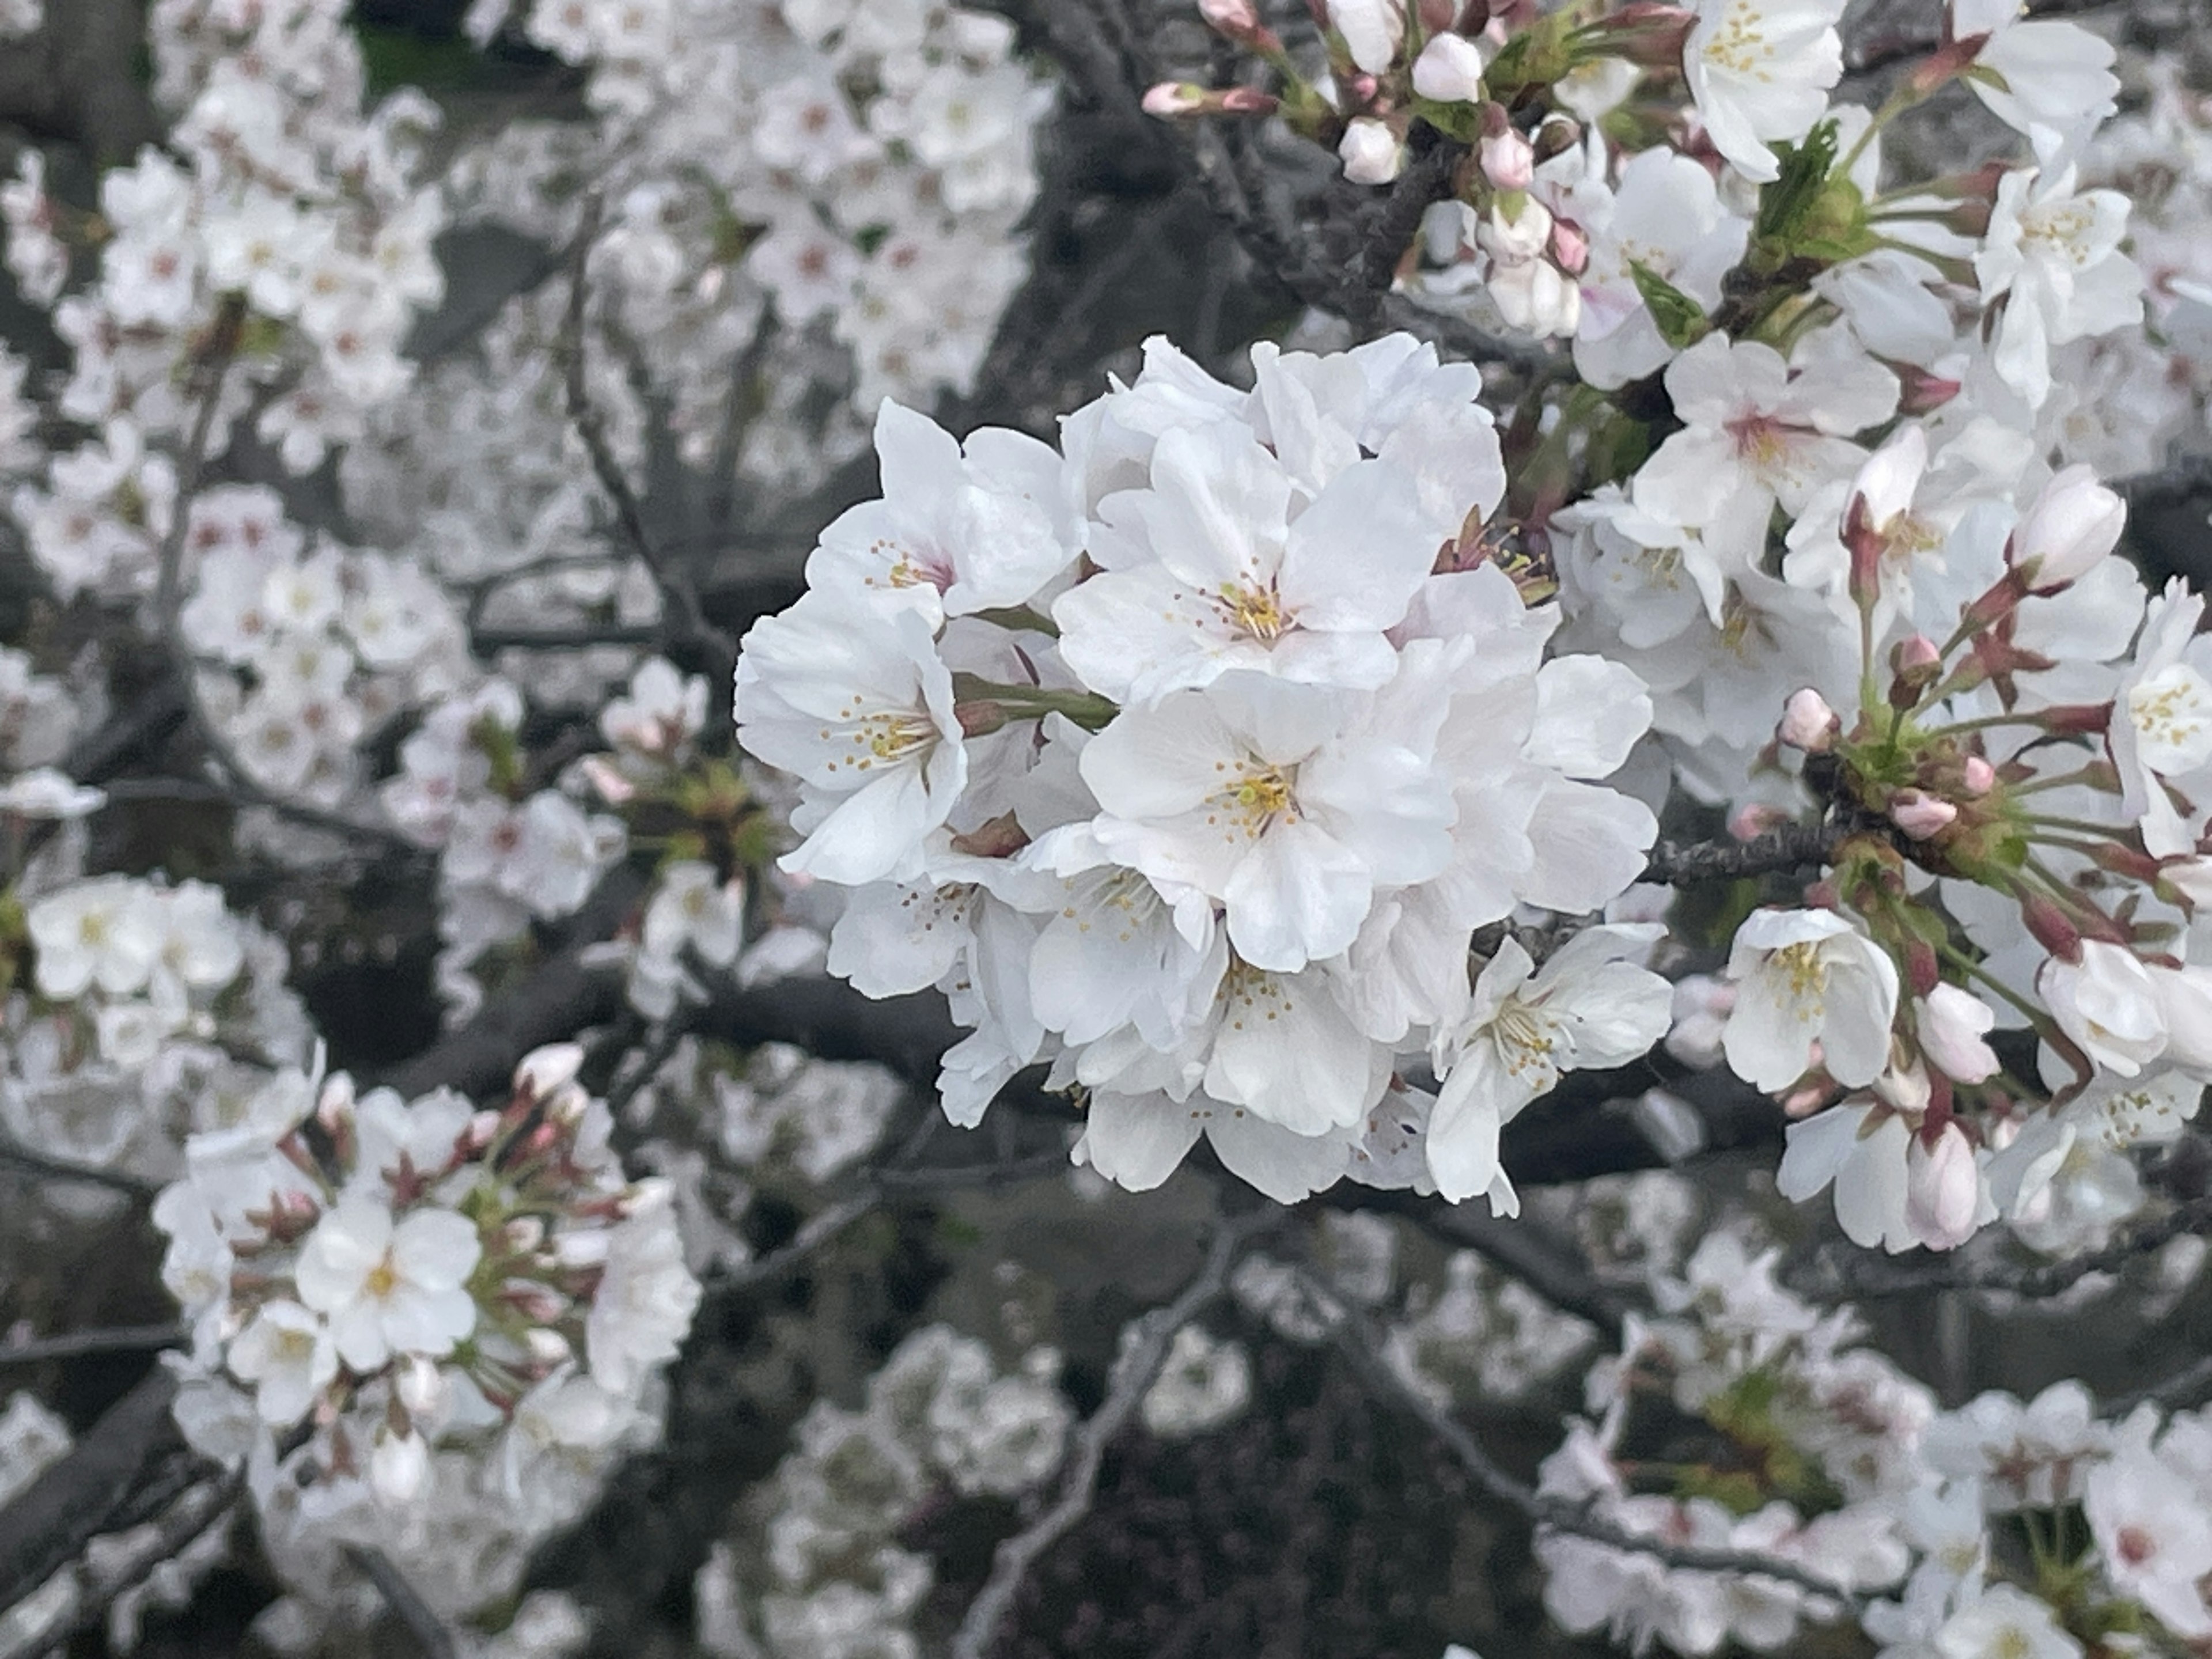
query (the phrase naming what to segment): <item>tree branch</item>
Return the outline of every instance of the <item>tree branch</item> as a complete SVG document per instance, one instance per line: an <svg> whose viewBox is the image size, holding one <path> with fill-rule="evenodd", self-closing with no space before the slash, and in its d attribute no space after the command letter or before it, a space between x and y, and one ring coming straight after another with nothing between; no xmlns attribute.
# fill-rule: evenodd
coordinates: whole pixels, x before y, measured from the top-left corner
<svg viewBox="0 0 2212 1659"><path fill-rule="evenodd" d="M1278 1214L1262 1212L1240 1220L1223 1220L1214 1233L1204 1266L1170 1304L1143 1316L1135 1341L1115 1363L1108 1395L1097 1410L1073 1431L1056 1500L1020 1532L998 1544L990 1574L963 1618L951 1646L951 1659L988 1659L1024 1577L1035 1562L1090 1511L1105 1449L1126 1426L1166 1363L1174 1336L1226 1289L1231 1269L1245 1243L1278 1219Z"/></svg>
<svg viewBox="0 0 2212 1659"><path fill-rule="evenodd" d="M2060 1294L2092 1273L2112 1273L2183 1235L2212 1232L2212 1195L2179 1203L2160 1217L2121 1230L2104 1248L2053 1262L2026 1263L1996 1255L1971 1259L1960 1252L1906 1266L1860 1255L1824 1262L1831 1284L1823 1294L1861 1300L1888 1299L1945 1290L2002 1291L2027 1298L2043 1298Z"/></svg>
<svg viewBox="0 0 2212 1659"><path fill-rule="evenodd" d="M0 1343L0 1369L106 1353L149 1352L177 1346L187 1340L191 1333L186 1327L173 1323L88 1328L12 1343Z"/></svg>
<svg viewBox="0 0 2212 1659"><path fill-rule="evenodd" d="M384 1553L363 1545L348 1544L343 1550L348 1560L370 1580L390 1609L409 1632L418 1651L429 1659L456 1659L458 1648L453 1633Z"/></svg>
<svg viewBox="0 0 2212 1659"><path fill-rule="evenodd" d="M1301 1270L1310 1294L1321 1295L1323 1305L1340 1309L1334 1335L1339 1351L1370 1389L1407 1410L1449 1449L1480 1488L1539 1526L1651 1559L1678 1570L1744 1575L1787 1583L1855 1611L1864 1604L1864 1595L1793 1565L1748 1553L1672 1545L1662 1539L1625 1530L1593 1512L1589 1508L1542 1495L1498 1466L1474 1436L1446 1410L1414 1386L1389 1362L1383 1334L1373 1322L1331 1296Z"/></svg>

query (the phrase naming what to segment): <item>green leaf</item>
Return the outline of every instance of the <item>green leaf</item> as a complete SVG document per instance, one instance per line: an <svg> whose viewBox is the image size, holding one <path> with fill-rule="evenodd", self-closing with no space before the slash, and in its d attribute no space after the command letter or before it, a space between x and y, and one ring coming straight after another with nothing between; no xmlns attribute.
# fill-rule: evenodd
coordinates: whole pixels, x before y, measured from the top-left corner
<svg viewBox="0 0 2212 1659"><path fill-rule="evenodd" d="M1677 349L1686 348L1711 331L1711 323L1699 305L1642 261L1631 260L1631 271L1636 286L1667 344Z"/></svg>
<svg viewBox="0 0 2212 1659"><path fill-rule="evenodd" d="M1465 102L1448 102L1417 97L1413 101L1413 113L1447 137L1463 143L1474 144L1481 136L1482 119L1480 106Z"/></svg>
<svg viewBox="0 0 2212 1659"><path fill-rule="evenodd" d="M1755 227L1756 237L1792 246L1803 230L1836 160L1838 143L1837 122L1832 118L1815 125L1801 143L1779 143L1771 146L1781 164L1778 176L1763 187Z"/></svg>

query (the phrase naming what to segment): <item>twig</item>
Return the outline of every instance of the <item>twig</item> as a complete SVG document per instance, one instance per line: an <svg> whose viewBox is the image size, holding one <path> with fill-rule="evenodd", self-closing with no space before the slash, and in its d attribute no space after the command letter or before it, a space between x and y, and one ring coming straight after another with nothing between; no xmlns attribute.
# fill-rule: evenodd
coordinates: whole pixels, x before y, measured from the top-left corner
<svg viewBox="0 0 2212 1659"><path fill-rule="evenodd" d="M157 1184L124 1171L78 1164L40 1153L9 1138L0 1137L0 1166L10 1167L40 1178L105 1187L143 1200L151 1198L160 1189Z"/></svg>
<svg viewBox="0 0 2212 1659"><path fill-rule="evenodd" d="M1864 1595L1793 1565L1750 1553L1677 1545L1620 1528L1583 1505L1542 1495L1498 1466L1471 1432L1391 1365L1381 1329L1357 1312L1346 1307L1335 1328L1335 1343L1355 1372L1375 1391L1410 1413L1451 1452L1479 1488L1540 1526L1655 1559L1666 1566L1686 1571L1741 1574L1784 1583L1856 1610L1865 1603ZM1309 1294L1325 1297L1322 1305L1342 1304L1301 1270Z"/></svg>
<svg viewBox="0 0 2212 1659"><path fill-rule="evenodd" d="M872 1185L860 1188L811 1215L787 1243L759 1259L714 1273L707 1288L716 1293L741 1291L780 1279L829 1243L876 1211L884 1200L882 1192Z"/></svg>
<svg viewBox="0 0 2212 1659"><path fill-rule="evenodd" d="M1252 1218L1221 1222L1212 1240L1204 1266L1170 1304L1143 1316L1136 1340L1115 1364L1108 1395L1097 1411L1073 1431L1056 1500L1019 1532L998 1545L990 1574L963 1618L951 1644L952 1659L987 1659L1027 1571L1047 1550L1075 1526L1090 1510L1105 1450L1124 1428L1166 1363L1175 1334L1223 1292L1241 1247L1261 1229L1279 1218L1277 1212L1261 1212Z"/></svg>
<svg viewBox="0 0 2212 1659"><path fill-rule="evenodd" d="M2113 1272L2183 1235L2212 1232L2212 1197L2201 1197L2177 1205L2164 1215L2120 1231L2101 1249L2057 1261L2029 1264L1997 1256L1972 1261L1954 1255L1911 1266L1898 1266L1854 1256L1848 1268L1832 1261L1829 1264L1835 1293L1862 1300L1883 1299L1943 1290L2003 1291L2028 1299L2057 1296L2092 1273Z"/></svg>
<svg viewBox="0 0 2212 1659"><path fill-rule="evenodd" d="M2148 1403L2171 1411L2195 1406L2212 1395L2212 1355L2208 1355L2160 1382L2111 1401L2106 1409L2110 1417L2126 1417L2140 1406Z"/></svg>
<svg viewBox="0 0 2212 1659"><path fill-rule="evenodd" d="M154 1535L120 1569L85 1590L70 1620L40 1637L9 1659L34 1659L67 1646L78 1634L94 1628L118 1600L149 1578L161 1565L178 1557L226 1518L246 1488L244 1462L234 1468L203 1479L187 1488L155 1526Z"/></svg>
<svg viewBox="0 0 2212 1659"><path fill-rule="evenodd" d="M602 198L595 191L586 198L574 247L568 307L556 350L562 367L568 418L586 452L596 479L612 506L622 539L653 574L687 637L715 651L722 664L736 662L737 642L705 617L696 583L680 562L662 556L647 531L641 505L606 436L605 417L591 399L587 383L586 320L589 256L597 240L604 210Z"/></svg>
<svg viewBox="0 0 2212 1659"><path fill-rule="evenodd" d="M0 1510L0 1609L15 1604L77 1555L88 1538L110 1528L111 1519L131 1499L145 1470L179 1438L169 1413L177 1382L167 1369L157 1366L102 1416L65 1455L48 1468Z"/></svg>
<svg viewBox="0 0 2212 1659"><path fill-rule="evenodd" d="M366 1546L348 1544L343 1551L349 1562L372 1582L390 1610L407 1629L419 1651L429 1659L455 1659L457 1646L453 1633L384 1553Z"/></svg>
<svg viewBox="0 0 2212 1659"><path fill-rule="evenodd" d="M1830 823L1815 825L1786 824L1742 842L1730 838L1693 842L1661 841L1652 848L1642 880L1665 884L1688 885L1820 867L1828 861L1839 842L1863 827L1850 823Z"/></svg>
<svg viewBox="0 0 2212 1659"><path fill-rule="evenodd" d="M0 1343L0 1368L107 1353L148 1352L177 1346L189 1339L189 1328L173 1323L88 1328L8 1344Z"/></svg>
<svg viewBox="0 0 2212 1659"><path fill-rule="evenodd" d="M242 298L227 297L211 326L210 341L192 368L191 391L198 407L179 463L170 526L159 548L154 608L164 647L174 663L185 713L201 742L240 799L348 841L365 838L418 860L428 854L390 827L314 807L264 787L253 779L217 726L200 694L195 655L182 628L183 556L190 530L191 510L211 459L208 452L225 381L238 351L246 313Z"/></svg>

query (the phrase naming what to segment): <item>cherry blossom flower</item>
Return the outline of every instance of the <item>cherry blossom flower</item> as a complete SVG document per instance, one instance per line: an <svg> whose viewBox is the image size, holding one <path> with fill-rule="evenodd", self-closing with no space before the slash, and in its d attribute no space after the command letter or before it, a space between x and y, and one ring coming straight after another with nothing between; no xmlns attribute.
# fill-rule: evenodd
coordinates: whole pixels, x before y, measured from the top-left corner
<svg viewBox="0 0 2212 1659"><path fill-rule="evenodd" d="M1899 976L1890 957L1844 916L1831 911L1760 909L1746 920L1734 939L1728 970L1738 990L1723 1035L1723 1050L1733 1070L1756 1087L1775 1091L1790 1086L1816 1062L1846 1087L1872 1083L1888 1063L1892 1024L1897 1007Z"/></svg>

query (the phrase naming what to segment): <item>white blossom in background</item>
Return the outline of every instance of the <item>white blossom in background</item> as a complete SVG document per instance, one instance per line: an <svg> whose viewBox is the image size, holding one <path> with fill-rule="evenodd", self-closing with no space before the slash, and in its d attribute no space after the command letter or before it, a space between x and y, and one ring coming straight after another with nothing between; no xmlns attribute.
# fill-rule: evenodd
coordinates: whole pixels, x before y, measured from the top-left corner
<svg viewBox="0 0 2212 1659"><path fill-rule="evenodd" d="M803 1659L861 1638L911 1652L910 1621L934 1583L933 1564L896 1541L908 1521L930 1502L954 1494L1013 1497L1029 1490L1055 1470L1073 1412L1056 1387L1059 1357L1051 1349L1034 1348L1003 1369L983 1343L937 1323L910 1334L868 1382L865 1406L858 1412L818 1402L795 1430L795 1447L769 1479L769 1526L741 1526L715 1546L694 1583L700 1644L709 1654Z"/></svg>

